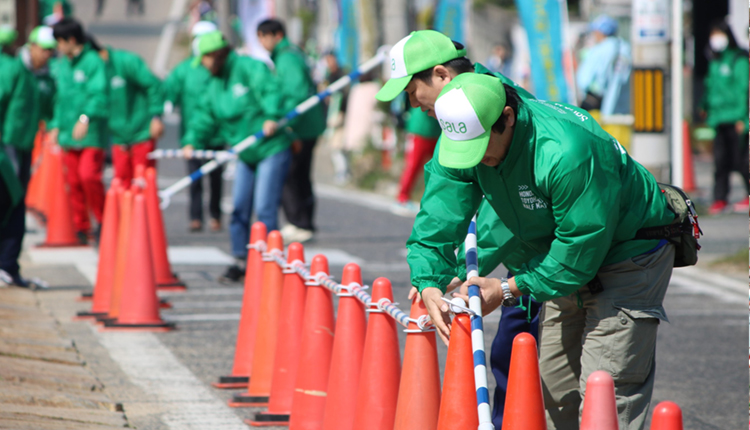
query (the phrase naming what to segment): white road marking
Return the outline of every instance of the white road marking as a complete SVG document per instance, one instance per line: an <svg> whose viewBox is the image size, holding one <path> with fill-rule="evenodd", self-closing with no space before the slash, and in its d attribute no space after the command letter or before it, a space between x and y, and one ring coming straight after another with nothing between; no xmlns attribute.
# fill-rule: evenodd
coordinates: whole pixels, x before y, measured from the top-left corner
<svg viewBox="0 0 750 430"><path fill-rule="evenodd" d="M240 313L226 313L224 314L198 314L176 315L170 315L166 314L162 316L165 321L172 322L193 322L216 321L236 321L240 319Z"/></svg>
<svg viewBox="0 0 750 430"><path fill-rule="evenodd" d="M396 213L392 211L395 200L378 194L359 191L348 190L329 185L321 184L314 184L315 194L321 197L340 201L380 211L407 218L415 218L415 214Z"/></svg>
<svg viewBox="0 0 750 430"><path fill-rule="evenodd" d="M234 301L220 301L208 302L204 301L198 302L171 302L171 310L192 309L219 308L240 308L242 305L242 300L239 299Z"/></svg>
<svg viewBox="0 0 750 430"><path fill-rule="evenodd" d="M242 295L244 290L242 287L229 287L225 288L204 288L200 289L190 288L186 291L159 291L158 296L177 296L181 297L197 295L209 295L213 296L234 295Z"/></svg>
<svg viewBox="0 0 750 430"><path fill-rule="evenodd" d="M168 256L169 260L172 265L228 265L234 263L234 259L226 253L215 247L179 246L168 246Z"/></svg>

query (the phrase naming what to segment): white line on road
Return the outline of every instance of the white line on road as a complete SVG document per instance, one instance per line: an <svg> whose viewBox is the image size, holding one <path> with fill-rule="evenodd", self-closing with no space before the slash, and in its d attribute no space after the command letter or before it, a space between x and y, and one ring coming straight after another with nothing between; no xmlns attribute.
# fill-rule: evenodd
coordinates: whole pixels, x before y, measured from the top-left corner
<svg viewBox="0 0 750 430"><path fill-rule="evenodd" d="M198 302L171 302L171 309L175 310L182 309L194 309L217 308L238 308L242 306L242 300L236 300L234 301L220 301L208 302L204 301Z"/></svg>
<svg viewBox="0 0 750 430"><path fill-rule="evenodd" d="M329 185L319 184L315 184L314 187L315 192L318 196L353 204L388 213L398 216L409 218L414 218L416 214L410 214L396 213L392 211L395 200L382 196L378 194L359 191L348 190Z"/></svg>
<svg viewBox="0 0 750 430"><path fill-rule="evenodd" d="M240 313L232 313L230 314L224 313L222 314L198 314L176 315L163 315L163 319L169 322L197 322L220 321L237 321L240 317Z"/></svg>
<svg viewBox="0 0 750 430"><path fill-rule="evenodd" d="M217 296L228 295L242 295L244 291L242 287L229 287L225 288L208 288L198 289L190 288L186 291L158 291L158 296L177 296L181 297L197 295L213 295Z"/></svg>

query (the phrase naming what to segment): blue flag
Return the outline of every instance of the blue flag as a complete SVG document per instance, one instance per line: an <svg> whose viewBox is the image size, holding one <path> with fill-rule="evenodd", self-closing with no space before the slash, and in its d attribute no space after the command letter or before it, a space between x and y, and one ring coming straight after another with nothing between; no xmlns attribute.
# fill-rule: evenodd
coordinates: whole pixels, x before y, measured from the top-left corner
<svg viewBox="0 0 750 430"><path fill-rule="evenodd" d="M359 58L358 18L357 0L339 0L339 24L336 33L337 59L339 63L343 68L351 71L357 68L359 64Z"/></svg>
<svg viewBox="0 0 750 430"><path fill-rule="evenodd" d="M465 14L466 0L438 0L435 16L434 29L446 35L452 39L460 43L465 44Z"/></svg>

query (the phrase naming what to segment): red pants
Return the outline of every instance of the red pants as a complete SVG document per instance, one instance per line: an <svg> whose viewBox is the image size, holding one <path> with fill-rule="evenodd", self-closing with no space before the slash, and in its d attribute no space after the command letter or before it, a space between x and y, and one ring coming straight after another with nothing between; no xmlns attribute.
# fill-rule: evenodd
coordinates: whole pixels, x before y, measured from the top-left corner
<svg viewBox="0 0 750 430"><path fill-rule="evenodd" d="M417 135L411 134L407 134L407 138L405 152L405 166L400 181L400 190L397 198L399 202L403 203L408 201L417 175L423 170L424 166L433 154L437 142L437 138L427 138Z"/></svg>
<svg viewBox="0 0 750 430"><path fill-rule="evenodd" d="M156 160L149 160L146 155L155 149L155 139L149 140L129 145L122 145L116 144L112 146L112 158L115 177L120 179L122 184L126 187L129 187L137 166L142 165L146 168L149 167L155 167Z"/></svg>
<svg viewBox="0 0 750 430"><path fill-rule="evenodd" d="M102 222L105 196L102 178L104 163L104 151L99 148L85 148L81 149L67 149L64 153L64 162L66 170L66 180L69 186L74 225L77 231L89 232L91 227L89 216L89 211L93 212L94 216L99 224Z"/></svg>

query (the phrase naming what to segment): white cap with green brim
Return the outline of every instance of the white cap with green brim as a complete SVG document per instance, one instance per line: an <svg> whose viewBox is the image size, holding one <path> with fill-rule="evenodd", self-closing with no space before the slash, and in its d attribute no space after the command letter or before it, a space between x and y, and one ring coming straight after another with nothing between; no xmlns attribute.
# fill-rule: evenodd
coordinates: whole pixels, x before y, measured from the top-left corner
<svg viewBox="0 0 750 430"><path fill-rule="evenodd" d="M55 49L57 45L56 39L54 37L52 28L48 26L38 26L32 30L28 38L29 42L37 45L44 49Z"/></svg>
<svg viewBox="0 0 750 430"><path fill-rule="evenodd" d="M459 75L443 88L435 104L435 112L442 130L438 158L439 164L448 168L463 169L471 168L479 164L485 155L490 138L491 128L501 115L506 102L506 95L501 79L492 76L472 73L464 73Z"/></svg>
<svg viewBox="0 0 750 430"><path fill-rule="evenodd" d="M389 65L391 72L390 78L377 94L375 99L385 102L391 101L403 91L409 83L413 75L433 67L466 55L466 49L457 49L451 39L445 35L433 30L422 30L413 32L408 36L402 39L391 48Z"/></svg>
<svg viewBox="0 0 750 430"><path fill-rule="evenodd" d="M210 21L197 21L193 26L191 30L191 37L197 37L218 30L218 28L216 24Z"/></svg>

